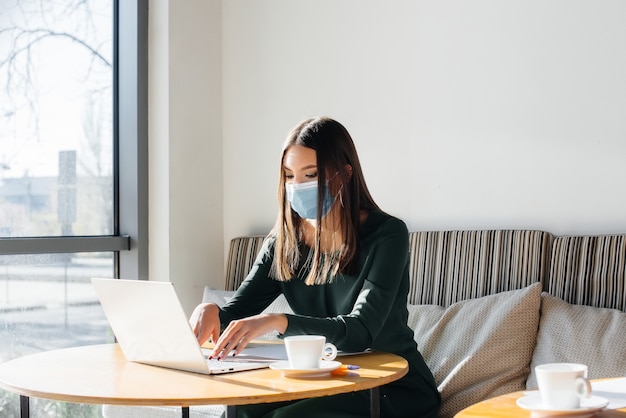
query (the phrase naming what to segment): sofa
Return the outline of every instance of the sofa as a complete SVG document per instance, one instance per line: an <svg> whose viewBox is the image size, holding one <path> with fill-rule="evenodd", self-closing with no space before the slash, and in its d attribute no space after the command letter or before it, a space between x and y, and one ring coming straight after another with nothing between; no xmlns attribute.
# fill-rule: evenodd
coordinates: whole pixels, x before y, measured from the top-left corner
<svg viewBox="0 0 626 418"><path fill-rule="evenodd" d="M468 230L464 231L416 231L410 233L410 289L407 303L409 322L420 350L434 375L443 399L440 417L452 417L461 410L479 401L510 392L536 388L535 365L552 362L576 362L588 364L590 379L626 376L626 235L558 236L540 230ZM248 236L231 239L224 289L205 288L203 300L223 304L246 276L263 242L263 236ZM175 408L108 406L103 407L104 417L177 417L181 412ZM224 407L214 406L190 407L190 417L218 417ZM268 308L267 312L290 312L288 304L281 296ZM278 338L275 334L263 338Z"/></svg>

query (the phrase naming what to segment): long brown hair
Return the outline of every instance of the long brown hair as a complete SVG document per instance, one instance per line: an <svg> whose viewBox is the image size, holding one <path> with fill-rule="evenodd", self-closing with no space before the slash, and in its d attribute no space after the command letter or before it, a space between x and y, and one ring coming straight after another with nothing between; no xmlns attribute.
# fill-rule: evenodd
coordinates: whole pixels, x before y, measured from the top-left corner
<svg viewBox="0 0 626 418"><path fill-rule="evenodd" d="M286 196L285 189L286 178L283 166L286 152L293 146L299 145L315 150L318 175L318 206L315 236L312 249L304 265L311 268L304 282L309 285L328 283L338 273L350 274L354 272L358 261L360 218L361 210L369 211L380 209L371 196L366 184L353 140L345 127L335 120L325 117L319 117L303 120L290 132L284 145L281 158L278 192L279 213L272 233L277 238L272 269L273 275L277 280L288 281L296 274L300 264L300 244L303 239L302 219L292 208ZM341 248L333 253L324 253L322 243L322 207L326 186L336 199L332 210L324 221L340 225L342 242Z"/></svg>

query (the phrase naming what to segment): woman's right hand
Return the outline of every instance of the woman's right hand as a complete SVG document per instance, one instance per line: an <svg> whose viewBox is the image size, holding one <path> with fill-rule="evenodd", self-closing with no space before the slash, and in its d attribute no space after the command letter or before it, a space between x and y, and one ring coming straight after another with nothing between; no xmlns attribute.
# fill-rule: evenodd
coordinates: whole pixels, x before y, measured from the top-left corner
<svg viewBox="0 0 626 418"><path fill-rule="evenodd" d="M210 303L202 303L195 308L190 318L190 322L192 329L195 334L199 344L203 344L210 339L213 342L217 342L220 335L220 328L219 309L217 305Z"/></svg>

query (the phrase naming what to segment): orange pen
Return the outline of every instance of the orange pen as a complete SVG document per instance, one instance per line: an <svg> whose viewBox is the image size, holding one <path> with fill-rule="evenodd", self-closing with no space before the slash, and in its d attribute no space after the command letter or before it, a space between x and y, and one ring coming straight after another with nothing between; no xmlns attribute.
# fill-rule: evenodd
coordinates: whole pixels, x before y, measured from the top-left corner
<svg viewBox="0 0 626 418"><path fill-rule="evenodd" d="M331 372L331 375L336 376L358 376L358 373L353 372L353 370L358 370L360 367L356 365L341 365L340 367L336 369Z"/></svg>

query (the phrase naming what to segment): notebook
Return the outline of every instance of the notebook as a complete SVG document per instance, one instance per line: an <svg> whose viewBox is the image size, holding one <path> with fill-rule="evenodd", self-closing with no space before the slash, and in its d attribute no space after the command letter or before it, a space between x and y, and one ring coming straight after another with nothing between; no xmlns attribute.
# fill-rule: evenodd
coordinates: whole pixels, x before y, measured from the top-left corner
<svg viewBox="0 0 626 418"><path fill-rule="evenodd" d="M254 348L244 350L240 358L229 357L225 360L208 360L206 356L209 350L200 347L171 282L92 278L92 283L114 334L127 360L157 366L204 374L217 374L256 369L268 367L271 362L287 357L275 349L284 351L284 347L274 347L271 357L255 355Z"/></svg>

